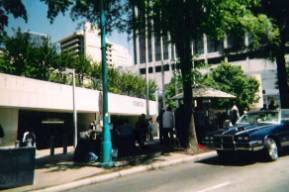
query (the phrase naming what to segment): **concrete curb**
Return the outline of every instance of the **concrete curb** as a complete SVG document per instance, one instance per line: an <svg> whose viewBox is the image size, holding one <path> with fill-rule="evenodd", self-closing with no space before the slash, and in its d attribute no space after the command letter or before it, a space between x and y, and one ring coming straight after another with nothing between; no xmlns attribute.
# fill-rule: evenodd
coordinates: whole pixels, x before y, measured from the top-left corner
<svg viewBox="0 0 289 192"><path fill-rule="evenodd" d="M35 192L54 192L65 191L67 190L76 188L87 185L94 184L105 181L113 179L124 176L130 175L147 171L161 168L170 166L187 162L192 161L197 161L211 157L215 156L216 152L212 151L214 152L209 152L192 156L190 156L180 159L176 159L168 160L163 162L159 162L153 163L149 165L141 165L127 169L115 172L97 176L68 183L38 190L32 190Z"/></svg>

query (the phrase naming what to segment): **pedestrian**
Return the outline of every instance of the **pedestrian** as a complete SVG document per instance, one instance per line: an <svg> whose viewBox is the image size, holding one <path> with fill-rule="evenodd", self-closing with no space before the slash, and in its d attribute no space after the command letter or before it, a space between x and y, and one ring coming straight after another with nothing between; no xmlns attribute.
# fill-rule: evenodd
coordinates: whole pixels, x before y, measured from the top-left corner
<svg viewBox="0 0 289 192"><path fill-rule="evenodd" d="M184 140L184 119L183 121L184 114L183 116L184 112L184 106L181 102L179 106L175 111L175 122L176 134L178 139L181 146L184 146L185 145Z"/></svg>
<svg viewBox="0 0 289 192"><path fill-rule="evenodd" d="M5 136L3 128L1 124L0 125L0 146L2 144L4 136Z"/></svg>
<svg viewBox="0 0 289 192"><path fill-rule="evenodd" d="M169 140L173 139L173 135L174 121L174 113L172 111L171 107L167 107L167 109L163 114L162 118L162 122L164 137L164 142L167 143L168 143Z"/></svg>
<svg viewBox="0 0 289 192"><path fill-rule="evenodd" d="M144 143L146 139L146 134L148 127L148 122L147 122L144 114L141 114L139 117L137 123L136 121L135 130L135 139L138 143L140 147L144 147Z"/></svg>
<svg viewBox="0 0 289 192"><path fill-rule="evenodd" d="M234 102L233 106L232 106L230 115L231 117L231 121L233 125L235 125L237 120L238 120L238 119L240 115L239 114L239 110L235 102Z"/></svg>
<svg viewBox="0 0 289 192"><path fill-rule="evenodd" d="M268 110L267 105L268 104L263 104L263 106L260 110L260 111L264 111Z"/></svg>
<svg viewBox="0 0 289 192"><path fill-rule="evenodd" d="M270 102L270 103L268 107L269 110L275 110L279 107L275 104L275 100L273 98Z"/></svg>
<svg viewBox="0 0 289 192"><path fill-rule="evenodd" d="M22 139L22 145L24 146L31 147L35 147L36 145L36 137L35 133L30 129L32 128L28 128L24 133Z"/></svg>
<svg viewBox="0 0 289 192"><path fill-rule="evenodd" d="M153 122L152 117L148 117L148 133L150 141L153 141L153 136L154 126Z"/></svg>
<svg viewBox="0 0 289 192"><path fill-rule="evenodd" d="M159 135L160 143L163 144L164 140L164 136L162 123L163 119L162 121L164 111L162 108L162 111L161 109L157 118L157 121L159 125Z"/></svg>

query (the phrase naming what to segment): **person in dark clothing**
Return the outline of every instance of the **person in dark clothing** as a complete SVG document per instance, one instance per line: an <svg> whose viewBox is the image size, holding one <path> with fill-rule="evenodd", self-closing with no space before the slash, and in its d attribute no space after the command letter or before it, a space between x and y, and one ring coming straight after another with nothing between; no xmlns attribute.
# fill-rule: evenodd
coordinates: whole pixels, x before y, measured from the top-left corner
<svg viewBox="0 0 289 192"><path fill-rule="evenodd" d="M184 138L184 129L183 131L184 127L184 122L183 118L184 116L183 114L184 110L184 106L185 105L181 104L180 105L175 111L175 122L176 134L181 146L184 146L184 142L183 144Z"/></svg>
<svg viewBox="0 0 289 192"><path fill-rule="evenodd" d="M272 99L268 107L269 110L275 110L279 107L274 103L276 102Z"/></svg>
<svg viewBox="0 0 289 192"><path fill-rule="evenodd" d="M0 146L2 143L2 141L5 135L4 132L3 128L0 123Z"/></svg>
<svg viewBox="0 0 289 192"><path fill-rule="evenodd" d="M164 141L164 135L162 121L163 121L162 118L164 111L165 110L161 110L159 113L158 118L157 116L157 121L159 125L159 138L161 143L165 142Z"/></svg>
<svg viewBox="0 0 289 192"><path fill-rule="evenodd" d="M145 116L143 113L138 119L137 123L136 121L135 130L135 138L139 145L142 147L144 146L144 143L146 139L146 135L148 127L148 123L145 118Z"/></svg>
<svg viewBox="0 0 289 192"><path fill-rule="evenodd" d="M266 103L265 105L264 103L263 106L260 110L260 111L264 111L268 110L267 107Z"/></svg>

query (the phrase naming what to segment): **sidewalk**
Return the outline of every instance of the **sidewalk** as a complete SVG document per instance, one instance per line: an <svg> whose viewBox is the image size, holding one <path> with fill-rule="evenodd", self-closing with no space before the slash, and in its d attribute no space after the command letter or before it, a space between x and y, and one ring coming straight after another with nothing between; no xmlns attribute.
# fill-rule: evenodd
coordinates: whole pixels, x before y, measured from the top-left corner
<svg viewBox="0 0 289 192"><path fill-rule="evenodd" d="M121 159L115 162L115 168L107 169L100 167L99 163L87 164L89 163L81 164L77 164L72 161L73 154L73 150L69 149L69 153L65 155L60 154L50 158L44 156L45 152L37 155L37 165L35 171L34 185L27 186L4 190L4 192L9 191L15 191L19 192L28 191L63 191L81 186L99 182L114 178L155 169L189 161L195 161L215 155L215 152L209 152L195 155L187 154L181 151L164 153L161 152L162 150L158 144L146 146L146 148L138 151L133 156L120 158Z"/></svg>

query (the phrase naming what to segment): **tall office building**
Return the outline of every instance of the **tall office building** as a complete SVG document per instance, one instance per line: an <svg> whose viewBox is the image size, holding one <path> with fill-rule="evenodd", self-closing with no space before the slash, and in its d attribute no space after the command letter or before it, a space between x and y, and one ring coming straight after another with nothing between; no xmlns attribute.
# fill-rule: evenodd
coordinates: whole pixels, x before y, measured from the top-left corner
<svg viewBox="0 0 289 192"><path fill-rule="evenodd" d="M100 63L101 61L101 42L100 33L99 29L93 26L89 23L85 23L83 29L76 32L60 40L60 47L62 52L68 52L74 55L84 55L88 58L95 62ZM121 67L132 66L132 58L127 48L126 48L121 45L111 42L107 39L107 48L106 50L107 64L111 66L118 67L123 66Z"/></svg>
<svg viewBox="0 0 289 192"><path fill-rule="evenodd" d="M196 61L205 63L207 67L205 71L216 66L223 61L226 61L234 65L240 65L246 74L255 77L260 83L260 100L257 106L258 107L262 106L263 102L268 103L271 98L274 98L277 102L279 99L279 92L276 87L277 77L276 64L270 60L259 56L256 54L243 50L244 47L249 46L250 42L249 36L245 36L244 38L237 38L232 35L228 35L224 40L218 42L211 39L205 34L200 39L196 39L192 44L192 55L197 55ZM146 76L146 66L148 69L148 78L156 81L160 89L163 90L163 84L169 83L174 74L175 66L175 62L177 59L177 53L174 45L170 43L170 36L162 37L157 37L153 35L148 35L147 37L143 36L135 36L134 39L134 65L139 74Z"/></svg>
<svg viewBox="0 0 289 192"><path fill-rule="evenodd" d="M48 40L48 34L36 32L28 31L23 33L23 34L27 34L29 37L30 44L31 43L35 46L41 46L44 42Z"/></svg>

